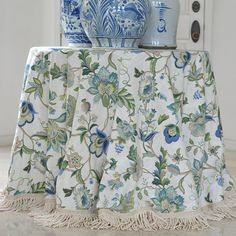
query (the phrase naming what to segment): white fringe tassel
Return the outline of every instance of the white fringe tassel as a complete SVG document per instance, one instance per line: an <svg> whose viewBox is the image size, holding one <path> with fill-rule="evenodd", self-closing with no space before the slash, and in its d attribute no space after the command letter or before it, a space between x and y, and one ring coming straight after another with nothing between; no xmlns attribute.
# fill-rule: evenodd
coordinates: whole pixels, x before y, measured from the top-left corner
<svg viewBox="0 0 236 236"><path fill-rule="evenodd" d="M56 209L56 200L55 198L51 198L47 199L46 197L45 202L45 204L41 207L40 208L36 207L37 208L31 209L31 210L28 214L29 216L34 217L45 215L53 213Z"/></svg>
<svg viewBox="0 0 236 236"><path fill-rule="evenodd" d="M51 227L55 228L60 227L72 227L79 228L83 227L91 229L97 229L102 230L106 229L117 230L130 230L135 231L142 230L146 231L169 230L178 230L182 229L187 230L199 230L204 229L209 227L207 220L204 216L199 213L192 213L188 215L188 213L178 213L164 216L164 217L158 214L151 210L137 210L134 214L126 213L117 213L107 209L102 209L98 211L98 215L93 213L89 213L89 211L86 215L83 211L78 211L58 210L52 214L35 216L34 220L40 225L47 227Z"/></svg>
<svg viewBox="0 0 236 236"><path fill-rule="evenodd" d="M236 214L232 209L232 207L236 207L236 193L226 197L226 200L217 204L213 204L193 212L185 212L165 214L158 213L151 209L142 209L134 211L130 213L121 213L106 209L100 209L97 214L86 211L79 210L77 211L58 209L52 214L37 216L34 218L37 223L43 226L56 228L59 227L83 227L91 229L97 229L102 230L106 229L115 230L128 230L137 231L141 230L146 231L169 230L202 230L210 227L208 220L214 220L218 221L224 218L232 219L236 218Z"/></svg>
<svg viewBox="0 0 236 236"><path fill-rule="evenodd" d="M27 194L23 196L6 196L0 204L0 212L5 211L14 211L18 212L23 211L30 211L31 209L43 207L45 203L45 199L43 194Z"/></svg>
<svg viewBox="0 0 236 236"><path fill-rule="evenodd" d="M113 211L109 209L89 210L73 210L59 209L55 210L56 206L56 202L55 199L47 199L45 200L43 195L36 194L32 195L28 195L21 197L7 197L0 206L0 211L25 211L31 210L30 216L33 216L35 221L39 224L46 227L52 227L56 228L58 227L79 228L84 227L90 229L97 229L102 230L106 229L115 230L128 230L137 231L141 230L146 231L169 230L201 230L210 227L208 221L210 220L219 221L225 218L231 219L236 218L236 212L231 208L236 207L236 193L229 196L225 197L225 201L216 204L212 204L202 208L194 212L185 212L164 214L156 212L154 209L141 209L128 213L121 213ZM38 211L31 211L37 207Z"/></svg>

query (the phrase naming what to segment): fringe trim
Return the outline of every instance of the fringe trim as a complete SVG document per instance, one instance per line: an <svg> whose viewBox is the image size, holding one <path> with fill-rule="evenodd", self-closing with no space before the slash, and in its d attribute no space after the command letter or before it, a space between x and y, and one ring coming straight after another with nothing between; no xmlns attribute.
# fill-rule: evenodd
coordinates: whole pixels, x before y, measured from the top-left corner
<svg viewBox="0 0 236 236"><path fill-rule="evenodd" d="M97 213L86 210L68 210L58 209L52 214L37 216L34 219L36 223L46 227L68 227L68 228L72 227L79 228L83 227L91 229L106 230L122 230L137 231L141 230L146 231L169 230L201 230L212 227L209 224L209 220L219 221L225 218L231 219L236 218L236 212L233 212L232 207L236 207L236 193L235 193L225 197L225 201L204 207L194 212L185 212L165 214L157 213L155 210L146 208L141 209L128 213L121 213L113 211L109 209L99 209Z"/></svg>
<svg viewBox="0 0 236 236"><path fill-rule="evenodd" d="M56 199L54 198L47 198L46 197L44 206L40 207L41 208L35 207L37 208L31 209L31 211L27 214L31 217L35 217L40 216L47 214L50 214L54 212L55 212L56 208Z"/></svg>
<svg viewBox="0 0 236 236"><path fill-rule="evenodd" d="M234 212L232 208L236 206L236 192L227 196L226 196L224 201L214 204L209 205L193 212L185 212L164 214L156 212L154 209L145 208L130 212L131 213L121 213L113 211L109 209L77 210L67 210L62 208L55 210L56 206L56 199L46 199L45 201L44 195L36 194L27 195L16 197L6 197L0 205L0 211L27 211L31 210L30 215L34 217L35 222L43 226L57 228L59 227L78 228L84 227L89 229L110 230L126 230L137 231L141 230L146 231L169 230L202 230L211 227L208 222L209 220L219 221L225 218L231 219L236 218L236 211ZM36 208L37 211L31 211Z"/></svg>
<svg viewBox="0 0 236 236"><path fill-rule="evenodd" d="M90 228L90 230L92 226L95 222L100 221L98 218L98 214L94 212L87 210L80 210L79 212L75 211L66 210L58 209L58 210L51 214L47 214L47 215L44 214L35 216L34 219L39 225L46 227L54 227L52 228L64 227L71 228L69 227L78 228L83 227Z"/></svg>
<svg viewBox="0 0 236 236"><path fill-rule="evenodd" d="M24 211L30 211L31 209L43 207L45 203L45 198L43 194L27 194L23 196L6 196L0 204L0 212L7 211L13 211L17 212Z"/></svg>
<svg viewBox="0 0 236 236"><path fill-rule="evenodd" d="M127 230L131 230L135 231L142 230L146 231L169 230L201 230L210 227L207 220L200 212L194 212L163 214L157 213L150 209L144 209L136 211L133 215L128 215L111 211L106 209L100 209L99 212L99 218L102 219L102 224L97 226L98 229L104 229Z"/></svg>
<svg viewBox="0 0 236 236"><path fill-rule="evenodd" d="M146 231L169 230L201 230L210 227L208 223L206 218L201 214L199 212L195 213L189 213L164 214L165 216L158 214L152 210L148 209L140 209L135 212L131 213L119 213L106 209L102 209L98 210L98 214L92 213L88 211L72 211L64 210L60 209L52 214L36 216L34 218L35 222L42 226L47 227L54 227L52 228L65 227L69 228L71 227L75 228L79 228L83 227L91 229L104 230L110 229L111 230L123 230L137 231L141 230Z"/></svg>

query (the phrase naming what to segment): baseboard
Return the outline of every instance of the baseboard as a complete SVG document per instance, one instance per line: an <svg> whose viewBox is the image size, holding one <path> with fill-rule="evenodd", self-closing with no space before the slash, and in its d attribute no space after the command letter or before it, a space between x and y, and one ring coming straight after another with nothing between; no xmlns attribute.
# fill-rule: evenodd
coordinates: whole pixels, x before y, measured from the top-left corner
<svg viewBox="0 0 236 236"><path fill-rule="evenodd" d="M1 136L0 137L0 146L8 146L12 145L14 137L14 135L3 135Z"/></svg>
<svg viewBox="0 0 236 236"><path fill-rule="evenodd" d="M236 140L230 139L225 138L224 140L225 146L226 149L231 150L236 150Z"/></svg>

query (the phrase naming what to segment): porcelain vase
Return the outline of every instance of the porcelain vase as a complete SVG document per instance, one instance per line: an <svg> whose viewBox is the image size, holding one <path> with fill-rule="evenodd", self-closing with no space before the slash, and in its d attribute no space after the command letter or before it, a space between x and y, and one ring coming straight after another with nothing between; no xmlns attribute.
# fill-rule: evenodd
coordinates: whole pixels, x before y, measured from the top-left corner
<svg viewBox="0 0 236 236"><path fill-rule="evenodd" d="M133 48L137 48L140 43L140 40L143 36L147 27L148 22L151 10L149 0L84 0L82 7L82 14L81 18L84 29L92 43L93 48L94 47Z"/></svg>
<svg viewBox="0 0 236 236"><path fill-rule="evenodd" d="M177 46L176 42L176 38L180 8L180 4L179 0L150 0L151 7L152 7L150 23L144 36L141 43L141 47L148 48L164 48L175 49Z"/></svg>
<svg viewBox="0 0 236 236"><path fill-rule="evenodd" d="M69 45L69 46L80 47L91 47L91 43L86 34L82 26L81 21L80 14L81 16L81 10L82 0L61 0L61 23L64 33L66 39Z"/></svg>

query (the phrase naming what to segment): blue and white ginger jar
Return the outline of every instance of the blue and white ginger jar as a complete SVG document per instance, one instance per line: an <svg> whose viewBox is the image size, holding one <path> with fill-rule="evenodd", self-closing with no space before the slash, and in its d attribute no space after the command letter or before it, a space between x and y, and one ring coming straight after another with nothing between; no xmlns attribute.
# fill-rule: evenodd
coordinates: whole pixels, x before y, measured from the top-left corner
<svg viewBox="0 0 236 236"><path fill-rule="evenodd" d="M141 47L148 48L164 48L175 49L177 46L176 41L176 37L179 17L180 9L180 4L179 0L150 0L150 2L152 9L150 23L144 36L141 43Z"/></svg>
<svg viewBox="0 0 236 236"><path fill-rule="evenodd" d="M61 23L64 33L65 37L69 44L69 46L82 47L91 47L91 43L86 34L82 26L80 16L81 10L82 0L61 0Z"/></svg>
<svg viewBox="0 0 236 236"><path fill-rule="evenodd" d="M147 27L148 22L151 8L148 0L83 0L81 20L82 18L82 24L88 36L92 43L93 47L102 47L125 48L137 48L140 43L140 40L144 34Z"/></svg>

